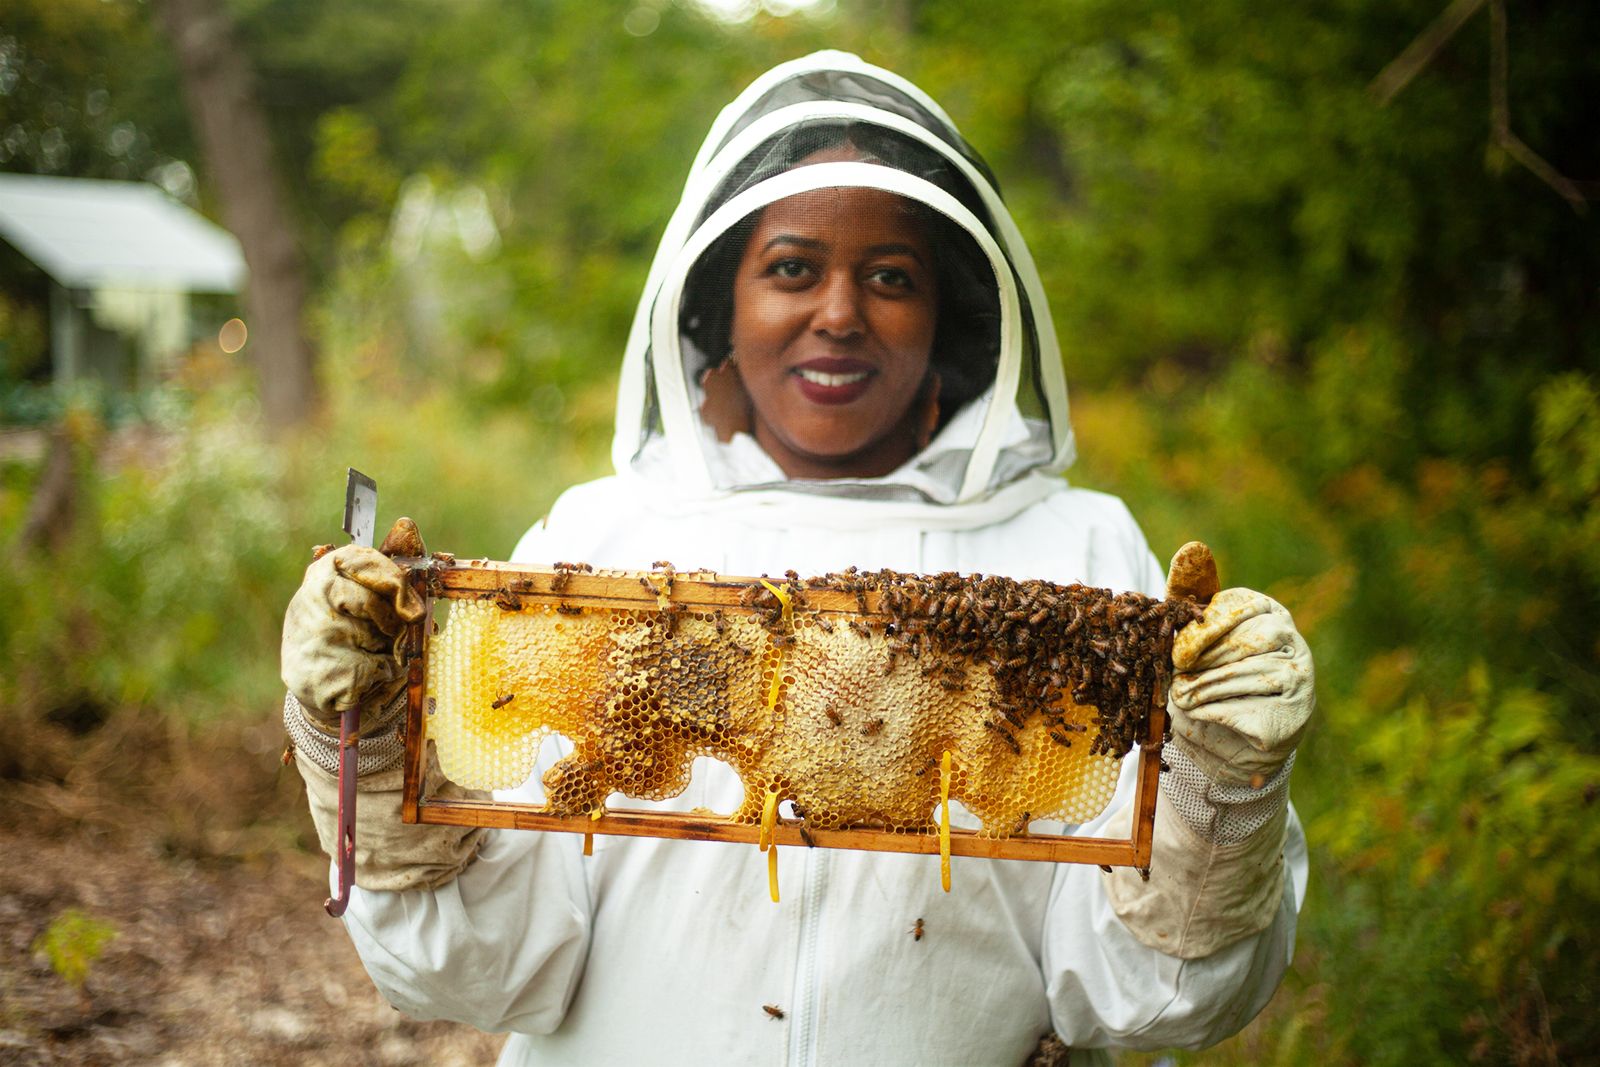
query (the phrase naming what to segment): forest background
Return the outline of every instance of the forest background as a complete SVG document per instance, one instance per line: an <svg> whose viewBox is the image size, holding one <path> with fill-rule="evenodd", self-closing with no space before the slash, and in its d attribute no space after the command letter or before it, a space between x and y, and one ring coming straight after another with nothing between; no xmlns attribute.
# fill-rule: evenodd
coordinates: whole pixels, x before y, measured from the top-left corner
<svg viewBox="0 0 1600 1067"><path fill-rule="evenodd" d="M889 0L707 7L680 0L598 5L584 0L226 0L241 69L251 70L309 287L304 323L320 390L296 420L264 419L250 355L199 345L173 379L133 399L50 392L22 381L44 356L45 323L15 292L0 292L0 412L8 426L47 425L72 444L75 521L0 570L0 796L12 818L51 816L89 834L127 829L126 806L155 812L165 855L220 864L260 850L315 848L263 735L281 696L275 656L282 610L313 544L337 539L345 465L361 466L382 486L382 520L411 513L435 549L501 558L566 484L604 473L620 347L651 255L702 134L719 108L763 68L822 46L852 50L926 87L992 163L1044 275L1063 349L1082 458L1068 477L1126 498L1159 555L1194 537L1214 547L1228 583L1263 588L1293 610L1318 657L1319 717L1298 762L1293 794L1310 839L1313 872L1294 967L1267 1013L1238 1038L1183 1063L1600 1062L1600 531L1600 128L1600 7L1551 1L1331 0L1310 4ZM7 0L0 22L0 170L152 180L216 218L228 213L188 111L161 5L120 0ZM37 455L0 457L0 541L18 539L46 466ZM235 799L203 798L149 781L199 749L228 760ZM82 759L103 737L159 736L135 768ZM1431 54L1406 50L1444 11L1448 19Z"/></svg>

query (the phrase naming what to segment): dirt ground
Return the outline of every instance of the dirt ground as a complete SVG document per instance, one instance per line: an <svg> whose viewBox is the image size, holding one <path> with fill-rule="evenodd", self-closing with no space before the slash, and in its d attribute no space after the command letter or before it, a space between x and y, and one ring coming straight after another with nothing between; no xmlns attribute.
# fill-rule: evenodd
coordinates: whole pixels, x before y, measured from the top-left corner
<svg viewBox="0 0 1600 1067"><path fill-rule="evenodd" d="M452 1024L415 1022L384 1003L364 972L339 922L325 915L326 861L312 852L309 819L298 809L298 779L270 754L282 735L271 724L192 737L145 719L47 733L11 732L0 753L0 1065L323 1065L492 1065L504 1038ZM92 964L81 996L34 946L41 934L68 909L76 909L117 932ZM142 743L149 760L114 759Z"/></svg>

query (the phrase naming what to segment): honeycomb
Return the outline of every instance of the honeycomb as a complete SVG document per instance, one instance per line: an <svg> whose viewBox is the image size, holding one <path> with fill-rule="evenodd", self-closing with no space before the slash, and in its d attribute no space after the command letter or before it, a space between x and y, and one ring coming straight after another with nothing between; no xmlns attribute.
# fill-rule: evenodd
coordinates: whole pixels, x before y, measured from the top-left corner
<svg viewBox="0 0 1600 1067"><path fill-rule="evenodd" d="M694 758L706 755L731 765L746 789L733 821L758 825L775 800L789 801L808 827L826 829L866 826L899 833L937 833L941 755L950 753L949 799L962 802L989 837L1008 838L1036 820L1087 821L1104 809L1114 791L1122 756L1146 733L1151 708L1164 704L1172 634L1198 611L1190 601L979 576L849 572L812 579L750 582L740 605L722 608L643 600L635 607L578 606L529 597L453 601L445 626L428 644L428 729L446 776L464 787L511 789L532 776L540 745L552 732L568 738L573 750L543 777L549 812L562 815L595 813L613 791L635 799L665 800L685 790ZM854 593L859 611L811 606L810 592Z"/></svg>

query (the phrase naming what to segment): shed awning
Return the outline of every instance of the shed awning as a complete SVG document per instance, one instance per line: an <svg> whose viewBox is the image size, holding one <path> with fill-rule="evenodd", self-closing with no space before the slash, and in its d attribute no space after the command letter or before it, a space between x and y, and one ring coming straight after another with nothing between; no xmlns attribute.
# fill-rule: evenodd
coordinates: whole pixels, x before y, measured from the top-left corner
<svg viewBox="0 0 1600 1067"><path fill-rule="evenodd" d="M116 288L202 292L238 292L247 270L237 241L230 233L170 198L152 184L0 173L0 235L60 284L72 288Z"/></svg>

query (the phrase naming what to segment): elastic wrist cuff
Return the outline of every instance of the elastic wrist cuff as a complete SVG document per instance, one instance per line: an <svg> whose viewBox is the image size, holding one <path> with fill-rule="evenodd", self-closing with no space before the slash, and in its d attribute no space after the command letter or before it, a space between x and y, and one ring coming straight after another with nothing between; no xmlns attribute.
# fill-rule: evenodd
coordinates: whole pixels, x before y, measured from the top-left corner
<svg viewBox="0 0 1600 1067"><path fill-rule="evenodd" d="M1290 775L1295 759L1292 751L1284 764L1258 788L1221 782L1211 778L1191 756L1179 737L1163 748L1163 756L1170 769L1161 776L1161 789L1185 823L1204 840L1224 845L1243 841L1272 819L1286 802Z"/></svg>
<svg viewBox="0 0 1600 1067"><path fill-rule="evenodd" d="M357 776L362 777L393 769L403 763L405 748L403 732L407 691L403 688L378 714L366 720L367 730L361 737L357 757ZM285 728L295 749L320 769L336 777L339 769L339 739L337 731L331 733L313 722L294 695L286 694L283 717Z"/></svg>

